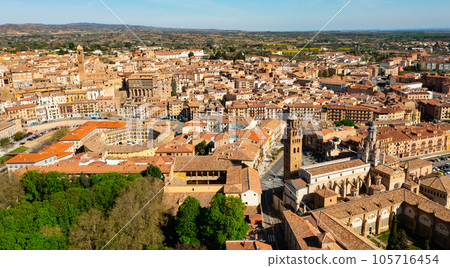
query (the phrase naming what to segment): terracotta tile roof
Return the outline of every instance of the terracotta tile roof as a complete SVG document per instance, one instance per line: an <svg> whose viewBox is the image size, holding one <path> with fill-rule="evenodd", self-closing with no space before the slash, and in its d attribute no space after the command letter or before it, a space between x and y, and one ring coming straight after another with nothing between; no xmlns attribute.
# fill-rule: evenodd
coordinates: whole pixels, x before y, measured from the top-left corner
<svg viewBox="0 0 450 268"><path fill-rule="evenodd" d="M241 166L233 166L227 170L226 180L226 184L224 187L224 193L229 194L240 194L251 190L257 193L262 194L259 172L254 169L248 167L244 168Z"/></svg>
<svg viewBox="0 0 450 268"><path fill-rule="evenodd" d="M166 144L159 146L157 150L156 149L156 153L194 153L195 149L195 146L191 144L178 144L168 143L170 144Z"/></svg>
<svg viewBox="0 0 450 268"><path fill-rule="evenodd" d="M226 241L226 250L272 250L272 246L268 244L259 241L253 240L241 240L237 241Z"/></svg>
<svg viewBox="0 0 450 268"><path fill-rule="evenodd" d="M343 203L336 204L332 207L321 209L329 215L337 219L345 219L352 215L357 215L377 210L381 207L386 207L405 202L412 205L419 206L417 207L429 213L433 213L436 217L448 222L450 221L450 210L441 205L430 200L422 196L415 194L408 190L403 188L390 191L383 193Z"/></svg>
<svg viewBox="0 0 450 268"><path fill-rule="evenodd" d="M432 165L433 164L429 161L421 159L415 159L407 162L408 169L416 169L421 167L428 166Z"/></svg>
<svg viewBox="0 0 450 268"><path fill-rule="evenodd" d="M399 158L396 157L391 155L386 155L385 158L385 163L387 164L394 163L400 160L399 159Z"/></svg>
<svg viewBox="0 0 450 268"><path fill-rule="evenodd" d="M315 193L316 194L320 196L325 198L337 196L338 194L336 192L331 190L327 188L323 188L323 189L316 190Z"/></svg>
<svg viewBox="0 0 450 268"><path fill-rule="evenodd" d="M398 174L399 173L403 173L403 171L394 169L394 168L388 166L383 164L381 164L374 168L374 169L383 173L390 175Z"/></svg>
<svg viewBox="0 0 450 268"><path fill-rule="evenodd" d="M259 154L259 147L251 142L246 142L245 139L237 142L224 145L219 147L214 151L213 155L218 157L220 159L226 159L238 161L253 161Z"/></svg>
<svg viewBox="0 0 450 268"><path fill-rule="evenodd" d="M450 193L450 177L444 176L440 176L438 177L423 179L420 180L421 185L425 185L429 187L443 192Z"/></svg>
<svg viewBox="0 0 450 268"><path fill-rule="evenodd" d="M294 179L296 180L291 180L292 183L297 189L302 188L307 186L307 182L306 182L302 179Z"/></svg>
<svg viewBox="0 0 450 268"><path fill-rule="evenodd" d="M333 164L326 166L319 167L315 168L307 169L307 172L311 174L313 176L324 174L337 171L344 170L357 167L366 165L364 162L359 159L351 161Z"/></svg>
<svg viewBox="0 0 450 268"><path fill-rule="evenodd" d="M74 154L74 152L67 152L74 144L75 143L65 142L57 142L41 150L40 153L52 153L56 154L58 159Z"/></svg>
<svg viewBox="0 0 450 268"><path fill-rule="evenodd" d="M37 106L33 103L29 104L19 105L18 106L6 107L5 110L7 112L18 110L25 109L33 108Z"/></svg>
<svg viewBox="0 0 450 268"><path fill-rule="evenodd" d="M28 153L24 153L22 154L18 154L4 163L9 164L26 164L35 163L49 158L56 155L55 153Z"/></svg>
<svg viewBox="0 0 450 268"><path fill-rule="evenodd" d="M113 129L122 128L126 127L127 122L122 122L102 121L90 121L85 123L79 127L62 138L61 137L60 141L77 141L81 140L94 130L98 128L103 129Z"/></svg>
<svg viewBox="0 0 450 268"><path fill-rule="evenodd" d="M18 172L25 172L31 170L39 170L43 172L57 171L58 172L70 174L103 174L113 172L117 172L122 174L133 173L139 173L146 169L148 165L152 164L160 168L162 173L168 175L170 172L173 161L173 159L159 156L145 157L137 157L126 159L114 159L117 160L122 160L115 164L109 164L101 160L87 159L89 161L83 161L78 155L69 159L61 161L48 167L29 167L22 169Z"/></svg>
<svg viewBox="0 0 450 268"><path fill-rule="evenodd" d="M231 161L219 159L218 160L217 156L179 156L175 158L174 167L174 172L200 171L227 171L232 165Z"/></svg>
<svg viewBox="0 0 450 268"><path fill-rule="evenodd" d="M332 234L333 237L336 241L343 249L350 250L381 250L373 242L363 236L356 233L353 229L343 225L340 221L325 213L320 211L311 213L317 222L317 226L324 231Z"/></svg>
<svg viewBox="0 0 450 268"><path fill-rule="evenodd" d="M278 127L284 123L285 122L279 119L269 119L261 121L260 128L266 128L272 130L276 129Z"/></svg>
<svg viewBox="0 0 450 268"><path fill-rule="evenodd" d="M65 136L60 139L60 141L77 141L81 140L96 129L96 127L91 125L83 125L81 126L69 133Z"/></svg>
<svg viewBox="0 0 450 268"><path fill-rule="evenodd" d="M325 234L319 229L317 225L314 225L309 221L304 218L297 215L290 211L284 211L283 214L287 224L289 225L289 227L301 250L336 250L343 249L338 245L333 242L336 242L334 238L326 233ZM324 248L322 248L322 242L325 237L328 245Z"/></svg>

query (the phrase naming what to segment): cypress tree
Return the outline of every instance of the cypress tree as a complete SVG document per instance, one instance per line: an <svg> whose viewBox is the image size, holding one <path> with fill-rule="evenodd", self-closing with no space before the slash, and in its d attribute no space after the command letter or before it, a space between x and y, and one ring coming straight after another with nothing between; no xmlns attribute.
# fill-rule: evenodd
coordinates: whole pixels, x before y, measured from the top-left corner
<svg viewBox="0 0 450 268"><path fill-rule="evenodd" d="M408 241L407 236L404 230L400 230L397 235L398 235L397 239L398 243L396 248L393 249L402 250L407 250L409 246L408 245Z"/></svg>
<svg viewBox="0 0 450 268"><path fill-rule="evenodd" d="M397 217L394 213L392 221L389 235L388 240L387 250L391 250L395 249L395 248L398 243L398 233L397 228L398 226Z"/></svg>

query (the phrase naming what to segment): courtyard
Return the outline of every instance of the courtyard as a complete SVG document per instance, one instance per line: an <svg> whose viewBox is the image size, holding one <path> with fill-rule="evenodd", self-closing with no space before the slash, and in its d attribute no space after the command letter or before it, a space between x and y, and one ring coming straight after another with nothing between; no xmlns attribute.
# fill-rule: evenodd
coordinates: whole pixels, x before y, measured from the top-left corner
<svg viewBox="0 0 450 268"><path fill-rule="evenodd" d="M409 247L408 250L425 250L426 248L426 240L418 235L414 234L410 231L406 229L404 229L407 235L408 239L408 243ZM382 249L386 249L388 243L389 235L390 231L388 230L386 231L376 235L369 235L368 238L377 245L381 245ZM441 249L430 242L429 245L431 250L434 250Z"/></svg>

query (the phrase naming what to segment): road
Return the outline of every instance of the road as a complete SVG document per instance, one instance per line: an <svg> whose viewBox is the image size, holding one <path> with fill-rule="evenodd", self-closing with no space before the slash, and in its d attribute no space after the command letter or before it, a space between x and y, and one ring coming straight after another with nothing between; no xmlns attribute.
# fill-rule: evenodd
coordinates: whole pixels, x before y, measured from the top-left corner
<svg viewBox="0 0 450 268"><path fill-rule="evenodd" d="M274 189L283 189L282 177L283 179L283 156L281 156L260 178L263 193L261 199L263 222L264 229L263 230L264 239L267 243L271 245L273 249L278 250L283 250L287 249L287 248L284 242L282 222L277 216L272 206L272 202L273 200L272 195Z"/></svg>

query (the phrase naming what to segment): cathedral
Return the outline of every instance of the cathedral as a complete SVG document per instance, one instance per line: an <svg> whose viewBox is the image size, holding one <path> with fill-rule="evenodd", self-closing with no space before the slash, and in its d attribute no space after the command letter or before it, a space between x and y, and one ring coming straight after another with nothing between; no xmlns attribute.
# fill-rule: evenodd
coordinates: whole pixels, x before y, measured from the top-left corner
<svg viewBox="0 0 450 268"><path fill-rule="evenodd" d="M449 211L444 204L438 204L436 197L429 195L437 190L427 190L428 185L440 179L432 177L423 179L432 174L432 163L422 159L402 160L384 152L381 141L377 137L377 130L372 121L369 125L367 137L358 145L357 157L351 157L302 166L302 130L296 117L290 117L288 121L284 163L285 172L284 177L285 185L282 200L274 195L275 208L283 207L287 210L281 210L285 218L285 235L289 249L311 249L307 242L311 237L310 229L315 227L318 239L322 239L326 233L330 234L327 244L329 249L381 249L365 237L371 234L379 234L389 229L393 215L397 215L399 222L403 227L445 249L450 249L449 228ZM307 221L317 225L305 229L297 227L308 225ZM321 248L328 247L322 243ZM312 217L316 221L308 221Z"/></svg>
<svg viewBox="0 0 450 268"><path fill-rule="evenodd" d="M295 211L299 210L302 204L307 204L312 208L326 207L340 202L401 188L404 183L412 179L418 179L416 166L420 166L421 176L431 174L431 165L428 161L417 159L401 162L398 158L385 154L381 142L377 137L378 132L373 122L369 124L367 136L362 140L354 157L349 157L302 166L302 144L303 138L301 126L298 119L294 116L290 116L287 121L287 136L284 142L284 175L285 189L283 197L283 201ZM409 183L418 186L415 182Z"/></svg>

